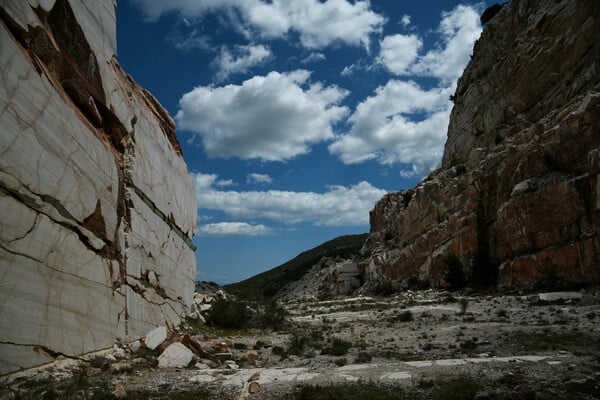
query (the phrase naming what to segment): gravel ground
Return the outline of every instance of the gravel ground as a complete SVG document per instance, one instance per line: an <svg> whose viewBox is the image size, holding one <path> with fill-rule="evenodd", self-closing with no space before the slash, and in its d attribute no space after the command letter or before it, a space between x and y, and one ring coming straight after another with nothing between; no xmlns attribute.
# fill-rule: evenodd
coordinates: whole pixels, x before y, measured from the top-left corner
<svg viewBox="0 0 600 400"><path fill-rule="evenodd" d="M112 361L111 352L95 355L87 361L64 360L54 365L6 377L0 383L0 399L59 398L115 398L115 388L124 387L128 398L160 399L211 398L225 399L254 398L258 399L311 398L310 386L321 385L320 393L326 394L329 386L356 394L365 389L360 398L380 398L535 399L600 399L600 305L581 306L579 300L541 302L538 295L466 295L428 290L384 298L357 297L331 301L291 302L284 304L290 315L291 325L280 332L243 331L235 332L203 331L204 338L216 342L229 339L233 344L233 361L212 368L192 362L191 367L175 370L158 369L152 361L157 355L142 352L121 354L122 359ZM258 360L244 360L244 355L251 348L257 348ZM454 384L460 386L458 396L443 393ZM334 398L358 398L340 391ZM386 397L375 397L384 389Z"/></svg>

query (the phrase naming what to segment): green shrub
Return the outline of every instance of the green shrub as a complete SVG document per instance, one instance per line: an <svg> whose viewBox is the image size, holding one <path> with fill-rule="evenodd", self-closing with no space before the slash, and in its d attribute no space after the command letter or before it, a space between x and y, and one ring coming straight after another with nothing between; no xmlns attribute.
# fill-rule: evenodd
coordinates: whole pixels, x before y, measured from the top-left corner
<svg viewBox="0 0 600 400"><path fill-rule="evenodd" d="M445 384L438 390L434 393L433 400L472 400L481 386L477 381L469 377L462 377L453 380Z"/></svg>
<svg viewBox="0 0 600 400"><path fill-rule="evenodd" d="M339 367L345 366L347 363L347 359L345 358L340 358L335 360L335 364Z"/></svg>
<svg viewBox="0 0 600 400"><path fill-rule="evenodd" d="M374 295L381 296L389 296L395 294L398 290L397 286L394 281L390 279L380 278L376 283L373 290Z"/></svg>
<svg viewBox="0 0 600 400"><path fill-rule="evenodd" d="M404 398L397 389L393 389L394 394L390 393L393 391L388 387L382 387L380 384L371 382L367 383L364 382L356 384L340 384L332 386L301 386L294 395L294 399L299 400L329 400L333 399L340 400L388 400Z"/></svg>
<svg viewBox="0 0 600 400"><path fill-rule="evenodd" d="M362 351L364 352L359 352L356 359L355 358L355 363L369 363L372 359L372 357L370 353Z"/></svg>
<svg viewBox="0 0 600 400"><path fill-rule="evenodd" d="M309 337L302 333L294 332L290 338L290 343L289 347L287 351L288 354L298 355L302 355L305 348L310 341Z"/></svg>
<svg viewBox="0 0 600 400"><path fill-rule="evenodd" d="M409 310L405 310L399 314L397 320L401 322L408 322L413 320L414 318L412 312Z"/></svg>
<svg viewBox="0 0 600 400"><path fill-rule="evenodd" d="M467 169L468 168L464 165L462 164L455 166L456 170L456 176L459 176L465 173L466 173Z"/></svg>
<svg viewBox="0 0 600 400"><path fill-rule="evenodd" d="M222 328L230 328L237 329L245 327L250 318L251 314L245 302L234 300L219 299L213 303L210 311L206 318L206 322Z"/></svg>
<svg viewBox="0 0 600 400"><path fill-rule="evenodd" d="M256 318L255 325L256 327L266 329L272 329L276 331L281 330L287 323L287 311L274 300L266 302L263 307L259 307L260 310Z"/></svg>
<svg viewBox="0 0 600 400"><path fill-rule="evenodd" d="M272 350L272 353L279 356L283 357L286 356L286 353L284 348L280 346L274 346Z"/></svg>
<svg viewBox="0 0 600 400"><path fill-rule="evenodd" d="M465 315L468 307L468 299L466 298L461 298L460 301L460 315Z"/></svg>
<svg viewBox="0 0 600 400"><path fill-rule="evenodd" d="M411 275L406 281L409 290L425 290L430 289L430 282L427 280L423 280L419 279L416 275Z"/></svg>
<svg viewBox="0 0 600 400"><path fill-rule="evenodd" d="M343 339L339 338L334 338L330 347L326 347L321 350L321 355L326 355L341 356L347 354L349 349L352 347L352 343Z"/></svg>
<svg viewBox="0 0 600 400"><path fill-rule="evenodd" d="M413 195L413 192L411 191L404 191L403 193L402 191L402 196L403 204L405 208L408 207Z"/></svg>

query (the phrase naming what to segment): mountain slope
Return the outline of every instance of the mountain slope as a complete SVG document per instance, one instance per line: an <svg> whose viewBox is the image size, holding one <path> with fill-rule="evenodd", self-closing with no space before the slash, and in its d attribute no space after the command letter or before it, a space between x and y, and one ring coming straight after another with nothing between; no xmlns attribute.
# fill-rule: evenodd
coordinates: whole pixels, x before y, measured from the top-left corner
<svg viewBox="0 0 600 400"><path fill-rule="evenodd" d="M367 234L341 236L326 242L314 248L301 253L291 260L279 266L235 284L224 286L227 291L242 297L273 297L285 284L298 280L316 264L322 257L337 257L348 258L358 253L367 238Z"/></svg>

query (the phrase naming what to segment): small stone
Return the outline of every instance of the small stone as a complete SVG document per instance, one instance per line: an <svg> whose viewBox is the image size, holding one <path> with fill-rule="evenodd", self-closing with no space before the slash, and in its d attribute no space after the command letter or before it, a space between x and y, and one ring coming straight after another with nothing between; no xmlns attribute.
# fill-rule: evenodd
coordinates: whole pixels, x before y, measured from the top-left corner
<svg viewBox="0 0 600 400"><path fill-rule="evenodd" d="M580 300L579 305L582 306L593 306L597 304L598 303L597 299L594 295L588 294L587 294Z"/></svg>
<svg viewBox="0 0 600 400"><path fill-rule="evenodd" d="M257 350L250 350L243 354L242 357L242 358L252 362L252 361L256 361L258 358L258 354Z"/></svg>
<svg viewBox="0 0 600 400"><path fill-rule="evenodd" d="M152 350L156 349L159 345L165 341L167 337L167 328L164 326L159 326L151 331L147 334L144 340L146 347Z"/></svg>
<svg viewBox="0 0 600 400"><path fill-rule="evenodd" d="M251 394L255 394L259 393L260 389L260 385L258 382L254 381L250 383L248 387L248 392Z"/></svg>
<svg viewBox="0 0 600 400"><path fill-rule="evenodd" d="M118 399L122 399L127 398L127 393L123 386L117 386L113 392L112 393L113 396Z"/></svg>
<svg viewBox="0 0 600 400"><path fill-rule="evenodd" d="M125 371L130 371L132 370L132 366L130 363L126 362L118 362L110 365L108 370L111 374L124 372Z"/></svg>
<svg viewBox="0 0 600 400"><path fill-rule="evenodd" d="M127 356L124 349L115 344L113 347L113 355L118 359L123 359L127 358Z"/></svg>
<svg viewBox="0 0 600 400"><path fill-rule="evenodd" d="M238 364L231 360L226 362L226 367L229 369L234 370L238 370L240 368Z"/></svg>
<svg viewBox="0 0 600 400"><path fill-rule="evenodd" d="M157 286L159 282L156 274L154 271L150 271L148 274L148 281L151 285L156 286Z"/></svg>
<svg viewBox="0 0 600 400"><path fill-rule="evenodd" d="M141 347L141 343L139 340L135 340L128 345L130 352L134 353L138 352Z"/></svg>
<svg viewBox="0 0 600 400"><path fill-rule="evenodd" d="M556 301L566 301L576 299L574 300L580 299L583 297L581 293L575 292L550 292L546 293L538 293L539 300L551 302Z"/></svg>

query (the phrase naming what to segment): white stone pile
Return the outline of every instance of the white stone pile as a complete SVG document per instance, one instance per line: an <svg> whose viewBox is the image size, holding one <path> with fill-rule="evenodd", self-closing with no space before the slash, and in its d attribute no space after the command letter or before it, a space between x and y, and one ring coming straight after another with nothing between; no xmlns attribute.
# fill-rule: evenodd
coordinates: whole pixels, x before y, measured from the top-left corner
<svg viewBox="0 0 600 400"><path fill-rule="evenodd" d="M199 293L195 292L194 295L190 314L187 316L193 319L201 321L202 323L206 323L205 315L211 310L213 302L217 300L224 300L228 298L227 294L223 290L219 289L214 293Z"/></svg>

